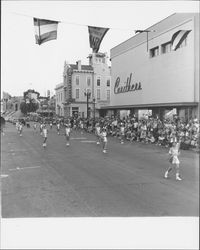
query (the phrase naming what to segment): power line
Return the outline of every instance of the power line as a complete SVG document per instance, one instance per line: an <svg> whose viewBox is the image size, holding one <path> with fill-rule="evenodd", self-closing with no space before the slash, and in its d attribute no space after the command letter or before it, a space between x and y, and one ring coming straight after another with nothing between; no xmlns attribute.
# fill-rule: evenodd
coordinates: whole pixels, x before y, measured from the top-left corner
<svg viewBox="0 0 200 250"><path fill-rule="evenodd" d="M90 26L94 26L93 25L89 25L77 23L75 23L63 20L58 20L58 22L63 23L65 23L71 25L82 26L86 27ZM119 30L130 31L135 31L137 30L130 29L118 28L114 27L110 27L106 26L108 27L104 27L107 28L115 30ZM24 14L13 12L12 13L12 14L19 15L19 16L23 16L31 18L35 18L33 17L37 18L37 17ZM47 18L49 19L45 19L47 20L53 20L51 19ZM45 18L38 18L40 19L44 19ZM97 27L96 25L95 27Z"/></svg>

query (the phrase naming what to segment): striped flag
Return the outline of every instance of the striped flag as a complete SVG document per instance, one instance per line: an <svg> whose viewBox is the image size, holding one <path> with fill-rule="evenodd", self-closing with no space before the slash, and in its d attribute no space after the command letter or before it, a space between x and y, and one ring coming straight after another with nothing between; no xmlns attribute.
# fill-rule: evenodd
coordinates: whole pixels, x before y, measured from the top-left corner
<svg viewBox="0 0 200 250"><path fill-rule="evenodd" d="M42 19L34 18L35 35L36 43L36 44L41 45L41 44L51 40L57 39L57 33L58 21L54 21Z"/></svg>
<svg viewBox="0 0 200 250"><path fill-rule="evenodd" d="M177 32L173 34L171 41L172 46L172 50L175 50L179 48L181 44L186 38L188 34L189 34L191 30L181 30L177 31Z"/></svg>
<svg viewBox="0 0 200 250"><path fill-rule="evenodd" d="M90 48L92 48L94 53L97 53L99 50L100 45L103 38L109 29L110 28L106 28L98 27L88 26L89 36Z"/></svg>

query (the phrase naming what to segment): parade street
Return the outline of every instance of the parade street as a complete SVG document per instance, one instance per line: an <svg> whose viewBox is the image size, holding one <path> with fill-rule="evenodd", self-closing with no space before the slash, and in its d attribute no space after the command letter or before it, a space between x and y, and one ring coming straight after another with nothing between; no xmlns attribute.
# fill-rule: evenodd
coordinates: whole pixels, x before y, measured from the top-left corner
<svg viewBox="0 0 200 250"><path fill-rule="evenodd" d="M168 154L169 148L136 142L131 143L127 140L122 146L117 138L108 136L108 152L104 155L101 145L97 145L95 135L87 133L82 134L78 131L72 131L69 147L66 147L66 140L62 130L58 136L54 125L49 131L46 149L42 147L43 139L38 130L34 131L33 127L23 129L23 134L20 138L13 124L6 123L5 135L1 137L1 172L2 194L2 218L35 217L106 217L143 216L198 216L199 188L199 154L193 151L181 150L180 161L180 174L183 181L176 181L175 176L175 170L171 172L168 179L164 179L164 174L170 163Z"/></svg>

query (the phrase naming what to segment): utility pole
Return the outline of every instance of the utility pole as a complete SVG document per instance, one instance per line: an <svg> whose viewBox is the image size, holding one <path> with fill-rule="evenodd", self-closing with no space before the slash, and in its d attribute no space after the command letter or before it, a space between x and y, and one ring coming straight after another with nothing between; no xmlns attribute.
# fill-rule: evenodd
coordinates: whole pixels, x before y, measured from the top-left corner
<svg viewBox="0 0 200 250"><path fill-rule="evenodd" d="M85 90L84 93L87 98L87 120L88 118L88 109L89 103L89 99L91 95L91 92L87 90Z"/></svg>

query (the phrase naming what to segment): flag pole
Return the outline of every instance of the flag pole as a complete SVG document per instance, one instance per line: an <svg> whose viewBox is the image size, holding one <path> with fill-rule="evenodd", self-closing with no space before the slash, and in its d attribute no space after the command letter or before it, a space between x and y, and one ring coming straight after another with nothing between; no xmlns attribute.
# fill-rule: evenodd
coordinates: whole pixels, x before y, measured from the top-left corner
<svg viewBox="0 0 200 250"><path fill-rule="evenodd" d="M147 53L148 51L148 40L149 38L148 33L151 32L155 32L155 30L135 30L135 33L139 32L140 33L146 32L147 36Z"/></svg>

